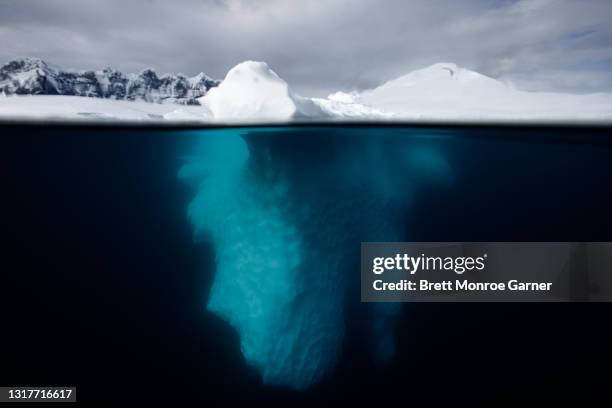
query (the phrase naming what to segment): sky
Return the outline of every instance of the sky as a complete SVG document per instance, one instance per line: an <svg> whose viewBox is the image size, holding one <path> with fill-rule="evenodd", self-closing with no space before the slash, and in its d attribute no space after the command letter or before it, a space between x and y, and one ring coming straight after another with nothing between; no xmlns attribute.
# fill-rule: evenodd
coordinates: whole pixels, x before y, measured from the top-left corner
<svg viewBox="0 0 612 408"><path fill-rule="evenodd" d="M574 92L612 92L612 1L606 0L412 0L103 0L0 0L0 63L27 56L39 57L53 64L72 69L99 69L109 66L128 72L138 72L151 66L159 73L171 72L192 75L202 72L221 80L230 68L244 60L264 61L303 96L324 96L331 92L369 89L414 70L439 62L452 62L528 90Z"/></svg>

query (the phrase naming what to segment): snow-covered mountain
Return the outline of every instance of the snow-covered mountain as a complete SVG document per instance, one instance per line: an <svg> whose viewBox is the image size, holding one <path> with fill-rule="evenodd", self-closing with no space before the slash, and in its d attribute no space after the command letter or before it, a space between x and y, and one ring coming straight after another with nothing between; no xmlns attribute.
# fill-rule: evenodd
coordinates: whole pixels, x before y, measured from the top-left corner
<svg viewBox="0 0 612 408"><path fill-rule="evenodd" d="M157 103L168 102L190 105L197 104L197 98L206 94L209 89L218 85L219 81L214 80L202 73L190 78L180 74L176 75L168 74L158 76L152 69L147 69L138 74L124 74L111 68L106 68L100 71L74 71L64 70L36 58L26 58L9 62L0 68L0 94L11 95L68 95L94 97L122 100L153 102Z"/></svg>
<svg viewBox="0 0 612 408"><path fill-rule="evenodd" d="M513 86L451 63L438 63L387 82L375 89L353 94L340 94L330 95L331 99L342 99L376 108L382 111L407 119L461 120L593 120L612 118L612 94L569 94L545 92L529 92L520 90Z"/></svg>
<svg viewBox="0 0 612 408"><path fill-rule="evenodd" d="M347 120L470 121L548 121L561 122L594 121L610 123L612 119L612 93L574 94L531 92L519 90L513 86L451 63L440 63L421 69L387 82L372 90L348 93L338 92L325 98L310 98L298 95L292 91L290 86L264 62L246 61L230 69L222 82L213 81L202 74L193 78L178 76L163 76L159 79L154 72L147 70L136 76L127 76L112 70L78 73L60 71L40 61L31 59L7 64L0 72L0 117L12 119L50 116L54 118L120 118L124 120L160 120L218 122L287 122L297 120ZM54 107L49 100L32 100L43 96L19 97L24 94L80 95L137 101L168 101L202 105L180 108L151 109L142 103L138 106L114 106L115 101L101 100L97 103L85 104L81 101L71 101L68 96ZM117 115L123 111L135 113Z"/></svg>

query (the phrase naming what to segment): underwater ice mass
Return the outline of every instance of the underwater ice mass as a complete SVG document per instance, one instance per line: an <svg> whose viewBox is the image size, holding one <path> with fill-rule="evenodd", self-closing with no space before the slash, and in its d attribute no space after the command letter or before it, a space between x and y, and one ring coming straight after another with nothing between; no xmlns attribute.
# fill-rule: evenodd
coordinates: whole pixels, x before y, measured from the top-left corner
<svg viewBox="0 0 612 408"><path fill-rule="evenodd" d="M452 180L449 167L441 153L425 145L398 148L383 137L372 137L370 143L353 143L333 133L338 132L350 138L350 129L321 131L317 128L203 130L179 173L179 179L193 187L195 195L188 208L188 217L193 226L197 240L210 240L216 252L216 269L206 308L226 320L239 334L242 352L247 362L258 370L265 384L281 385L300 390L319 382L331 373L340 357L349 314L358 316L359 324L368 326L372 358L382 363L392 358L395 351L393 329L395 317L400 313L399 304L361 304L359 294L359 251L361 241L400 241L405 238L404 221L407 207L415 195L419 181L448 183ZM371 129L384 134L384 129Z"/></svg>

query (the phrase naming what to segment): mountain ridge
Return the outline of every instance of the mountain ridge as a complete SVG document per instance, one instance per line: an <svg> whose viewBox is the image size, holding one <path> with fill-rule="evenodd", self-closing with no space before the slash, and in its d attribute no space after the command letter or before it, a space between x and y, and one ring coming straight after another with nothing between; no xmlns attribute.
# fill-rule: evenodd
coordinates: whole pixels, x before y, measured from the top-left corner
<svg viewBox="0 0 612 408"><path fill-rule="evenodd" d="M159 75L151 68L144 69L138 74L131 73L127 74L109 67L96 71L87 70L83 71L66 70L57 66L50 64L39 58L28 57L12 60L0 67L0 94L9 95L61 95L94 97L117 100L140 101L155 103L173 103L185 105L199 105L198 99L206 94L210 89L219 85L220 81L212 79L202 72L192 77L188 77L182 74L167 74Z"/></svg>

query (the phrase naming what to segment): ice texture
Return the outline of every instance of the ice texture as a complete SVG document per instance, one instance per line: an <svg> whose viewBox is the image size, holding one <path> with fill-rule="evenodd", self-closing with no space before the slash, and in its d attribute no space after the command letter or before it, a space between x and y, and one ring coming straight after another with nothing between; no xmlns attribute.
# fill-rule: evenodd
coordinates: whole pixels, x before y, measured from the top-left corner
<svg viewBox="0 0 612 408"><path fill-rule="evenodd" d="M260 120L264 121L269 120L281 121L299 118L315 117L322 118L331 116L310 99L293 94L287 83L276 74L265 62L251 61L245 61L235 66L229 71L219 87L213 89L199 100L200 104L207 108L211 118L221 121Z"/></svg>
<svg viewBox="0 0 612 408"><path fill-rule="evenodd" d="M283 80L263 62L247 61L232 68L227 74L221 85L206 96L200 99L200 103L208 109L214 117L221 120L226 119L242 119L256 117L263 119L278 118L291 118L298 109L289 94L288 84Z"/></svg>
<svg viewBox="0 0 612 408"><path fill-rule="evenodd" d="M359 251L361 241L394 241L403 239L403 210L415 191L410 180L433 176L448 179L448 165L432 150L401 151L381 142L346 144L317 130L297 130L308 133L286 135L274 130L255 130L244 133L232 129L205 132L179 173L179 177L194 188L195 197L189 206L188 215L198 239L210 240L216 252L216 269L206 308L224 319L239 333L242 352L247 362L259 371L264 383L304 389L322 380L331 373L341 355L348 307L358 306L367 310L359 323L368 329L373 357L382 362L390 360L395 352L393 332L395 319L400 311L399 305L359 305Z"/></svg>

